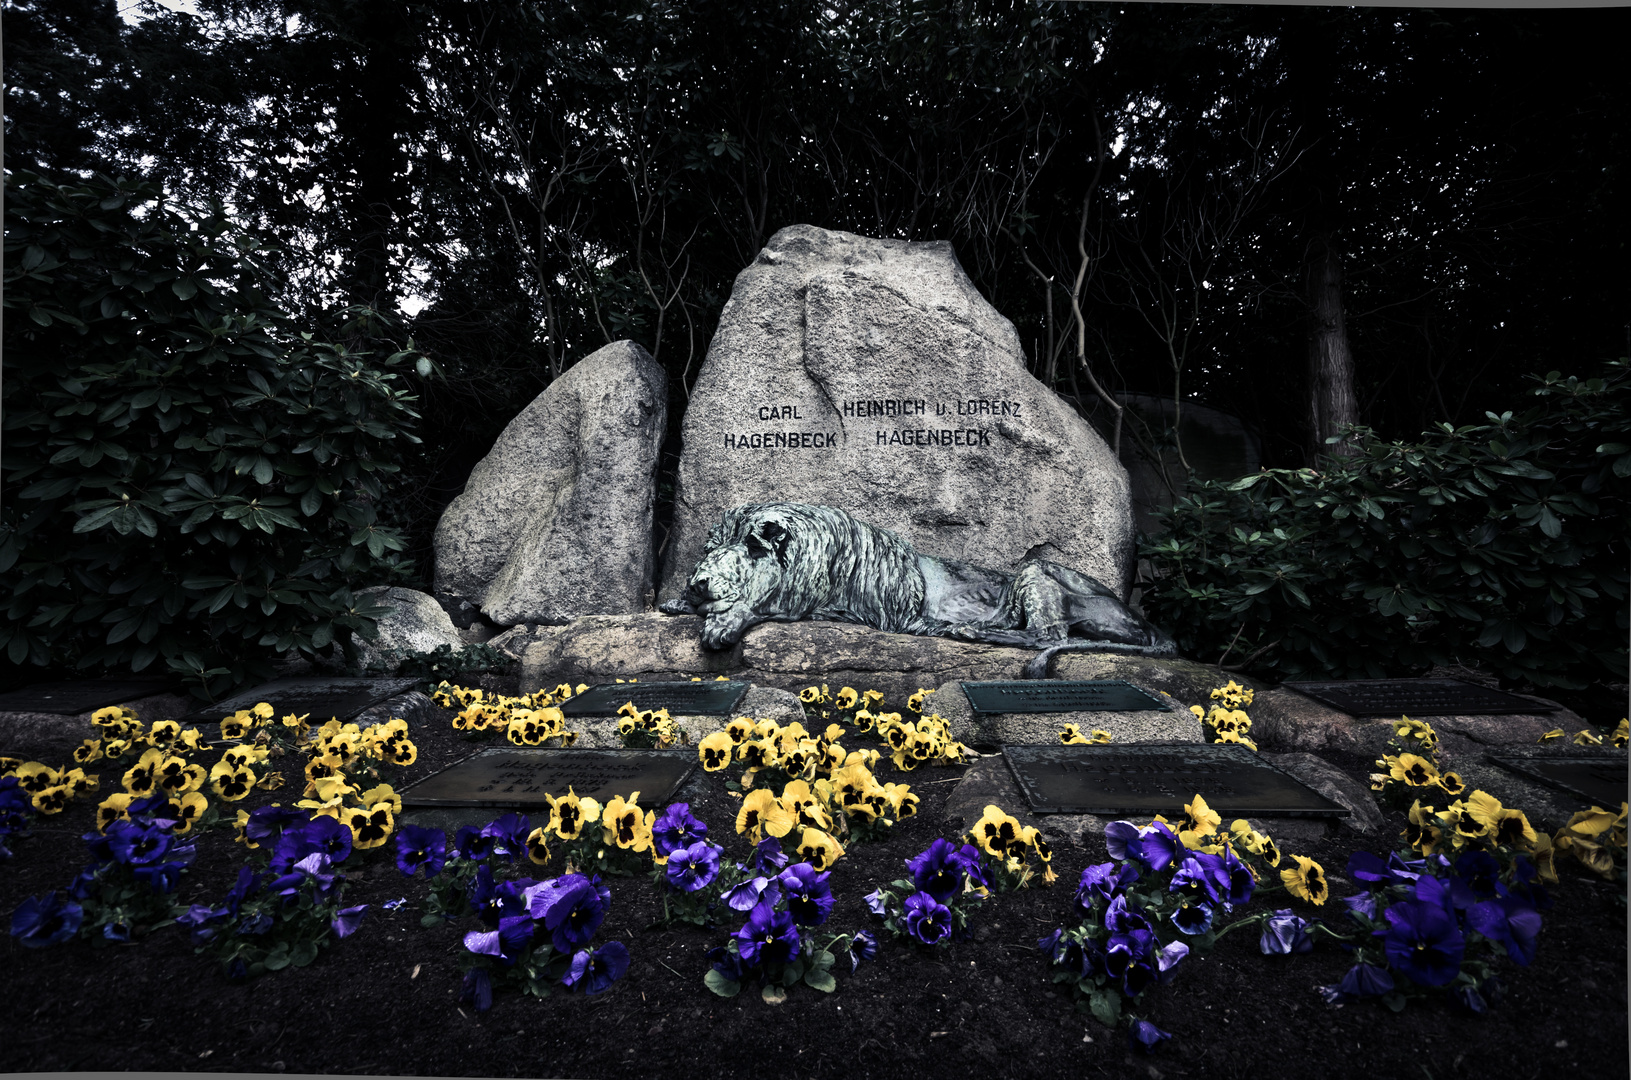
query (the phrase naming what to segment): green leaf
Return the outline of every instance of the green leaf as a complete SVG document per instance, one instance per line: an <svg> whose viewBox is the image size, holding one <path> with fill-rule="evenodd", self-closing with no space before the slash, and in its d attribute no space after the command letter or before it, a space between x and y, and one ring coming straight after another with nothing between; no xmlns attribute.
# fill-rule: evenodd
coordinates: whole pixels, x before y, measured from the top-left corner
<svg viewBox="0 0 1631 1080"><path fill-rule="evenodd" d="M1119 1020L1121 1012L1121 995L1119 991L1111 989L1096 989L1089 992L1088 999L1090 1010L1098 1021L1108 1027L1114 1027Z"/></svg>
<svg viewBox="0 0 1631 1080"><path fill-rule="evenodd" d="M281 970L289 966L291 962L290 948L286 942L279 942L268 953L264 961L265 968L269 971L276 971Z"/></svg>
<svg viewBox="0 0 1631 1080"><path fill-rule="evenodd" d="M832 993L836 988L837 984L835 979L829 971L812 968L804 977L805 984L818 991L825 993Z"/></svg>
<svg viewBox="0 0 1631 1080"><path fill-rule="evenodd" d="M191 299L197 294L198 288L190 277L181 277L172 283L171 289L177 297L184 301Z"/></svg>
<svg viewBox="0 0 1631 1080"><path fill-rule="evenodd" d="M777 985L765 985L761 991L761 997L767 1003L773 1005L780 1005L786 1002L787 996L787 991L784 987Z"/></svg>
<svg viewBox="0 0 1631 1080"><path fill-rule="evenodd" d="M308 965L316 959L318 954L318 947L316 942L305 940L297 943L290 952L290 963L296 967L303 967Z"/></svg>

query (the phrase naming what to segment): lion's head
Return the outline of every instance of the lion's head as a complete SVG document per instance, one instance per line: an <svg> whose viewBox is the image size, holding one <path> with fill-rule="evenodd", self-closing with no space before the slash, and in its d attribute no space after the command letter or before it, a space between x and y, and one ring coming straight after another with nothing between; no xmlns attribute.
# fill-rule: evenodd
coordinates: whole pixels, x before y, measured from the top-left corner
<svg viewBox="0 0 1631 1080"><path fill-rule="evenodd" d="M710 539L711 546L690 575L683 597L696 613L706 616L701 640L704 648L719 649L735 644L748 627L774 613L776 598L782 595L787 568L787 554L791 536L786 524L770 518L753 522L738 540L716 532Z"/></svg>

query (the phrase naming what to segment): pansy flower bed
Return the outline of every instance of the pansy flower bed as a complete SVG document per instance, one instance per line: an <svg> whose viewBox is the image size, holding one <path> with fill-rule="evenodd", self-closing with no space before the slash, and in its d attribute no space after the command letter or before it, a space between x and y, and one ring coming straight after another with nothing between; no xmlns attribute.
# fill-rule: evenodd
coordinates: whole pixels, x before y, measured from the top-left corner
<svg viewBox="0 0 1631 1080"><path fill-rule="evenodd" d="M476 713L455 699L444 723L373 735L256 722L322 751L229 758L176 746L121 746L117 723L82 758L118 751L117 771L96 760L44 764L0 791L8 860L0 862L0 909L15 932L0 940L9 977L0 1063L7 1071L118 1069L427 1075L646 1076L705 1066L711 1075L892 1075L940 1068L1024 1075L1230 1075L1275 1068L1322 1075L1484 1075L1561 1070L1623 1076L1626 1023L1625 905L1612 850L1625 825L1612 814L1580 817L1556 850L1525 854L1456 836L1524 837L1510 815L1442 785L1431 818L1412 800L1391 810L1382 833L1288 840L1209 818L1203 800L1169 822L1130 821L1080 845L1028 835L1015 806L993 807L976 822L944 819L963 755L932 722L932 700L893 704L814 687L803 731L747 725L697 750L705 764L670 804L559 799L552 812L494 817L464 830L414 826L393 792L468 754ZM510 711L498 736L541 741L557 722L538 701ZM1375 761L1329 753L1326 760L1363 780ZM102 809L131 770L140 794ZM99 771L100 790L73 792Z"/></svg>

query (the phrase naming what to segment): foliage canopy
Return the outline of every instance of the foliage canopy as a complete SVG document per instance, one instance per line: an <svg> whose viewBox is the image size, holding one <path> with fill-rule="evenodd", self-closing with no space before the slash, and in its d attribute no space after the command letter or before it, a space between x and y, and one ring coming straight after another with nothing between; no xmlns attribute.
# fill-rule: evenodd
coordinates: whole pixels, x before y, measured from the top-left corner
<svg viewBox="0 0 1631 1080"><path fill-rule="evenodd" d="M410 349L389 349L389 326L375 313L353 308L335 343L301 332L261 289L262 242L232 224L218 207L191 214L164 201L151 183L101 178L63 185L33 173L15 173L6 186L4 408L6 501L0 524L0 643L11 662L145 669L157 661L218 686L240 681L272 655L349 649L352 633L372 636L379 608L359 601L352 589L403 573L402 540L376 514L417 416L402 372L430 364Z"/></svg>
<svg viewBox="0 0 1631 1080"><path fill-rule="evenodd" d="M1359 454L1322 460L1320 470L1268 470L1231 482L1209 482L1163 515L1169 530L1140 547L1161 575L1143 601L1148 615L1173 631L1184 653L1205 659L1260 656L1256 669L1278 678L1361 678L1423 674L1433 664L1478 663L1508 680L1575 689L1593 680L1623 681L1627 668L1627 537L1631 537L1631 361L1619 360L1597 378L1536 377L1538 404L1520 413L1489 414L1485 425L1442 426L1412 443L1383 441L1364 428L1351 432Z"/></svg>

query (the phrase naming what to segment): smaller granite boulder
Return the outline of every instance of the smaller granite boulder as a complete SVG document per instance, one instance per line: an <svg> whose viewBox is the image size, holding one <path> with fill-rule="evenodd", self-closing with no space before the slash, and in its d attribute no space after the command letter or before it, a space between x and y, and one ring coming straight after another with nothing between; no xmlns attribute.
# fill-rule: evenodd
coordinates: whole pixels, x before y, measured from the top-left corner
<svg viewBox="0 0 1631 1080"><path fill-rule="evenodd" d="M443 645L459 650L463 644L459 632L442 606L429 594L398 587L377 587L361 591L360 597L373 603L394 608L391 613L381 618L378 623L379 637L373 642L366 642L359 636L354 639L358 645L361 666L366 669L375 666L394 672L404 658L414 653L430 652Z"/></svg>
<svg viewBox="0 0 1631 1080"><path fill-rule="evenodd" d="M653 573L652 521L658 456L666 428L667 379L663 371L640 345L625 340L606 346L575 364L511 421L444 514L436 529L436 595L449 609L468 613L473 606L499 627L526 622L561 622L567 615L639 613L652 607Z"/></svg>

